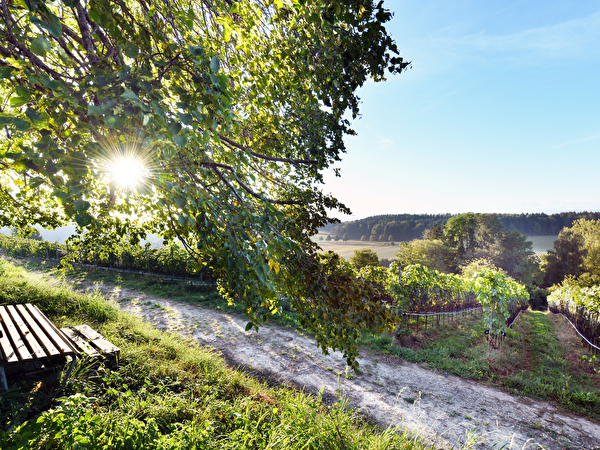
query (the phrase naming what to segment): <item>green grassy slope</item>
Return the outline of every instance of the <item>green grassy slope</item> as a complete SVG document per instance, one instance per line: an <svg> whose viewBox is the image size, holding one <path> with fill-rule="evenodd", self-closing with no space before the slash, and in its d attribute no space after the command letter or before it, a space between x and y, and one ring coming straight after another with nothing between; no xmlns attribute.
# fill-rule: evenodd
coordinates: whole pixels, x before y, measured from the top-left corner
<svg viewBox="0 0 600 450"><path fill-rule="evenodd" d="M31 302L37 304L59 327L88 323L122 349L117 363L97 360L80 362L63 390L59 389L62 371L9 378L10 391L0 394L0 440L4 449L22 448L165 449L227 449L231 448L274 449L422 449L425 445L393 430L381 430L365 422L348 408L342 399L328 407L317 398L282 387L270 387L227 367L218 355L192 341L157 330L135 318L119 311L98 296L80 295L57 283L0 260L0 304Z"/></svg>

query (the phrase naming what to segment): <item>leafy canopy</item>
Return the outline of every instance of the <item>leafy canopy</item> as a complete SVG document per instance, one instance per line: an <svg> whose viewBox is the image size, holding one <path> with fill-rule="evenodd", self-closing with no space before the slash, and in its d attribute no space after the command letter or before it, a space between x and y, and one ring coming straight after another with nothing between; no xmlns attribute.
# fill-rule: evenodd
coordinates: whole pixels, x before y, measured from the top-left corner
<svg viewBox="0 0 600 450"><path fill-rule="evenodd" d="M152 231L169 241L179 239L200 267L210 266L225 297L246 303L252 324L260 324L265 314L278 310L280 292L289 296L323 348L341 348L352 364L356 353L354 329L358 324L381 328L393 320L375 288L365 281L346 287L353 273L331 255L319 255L309 236L329 221L328 208L348 212L346 207L321 191L322 175L345 151L343 136L353 133L347 118L359 114L358 88L368 80L383 81L387 73L399 73L407 67L383 25L392 17L382 4L366 0L305 2L301 0L176 2L164 0L3 0L0 7L0 224L22 227L34 223L51 227L75 221L81 234L79 245L94 251L108 251L122 238L134 243ZM144 181L136 186L119 184L111 167L123 157L137 161Z"/></svg>

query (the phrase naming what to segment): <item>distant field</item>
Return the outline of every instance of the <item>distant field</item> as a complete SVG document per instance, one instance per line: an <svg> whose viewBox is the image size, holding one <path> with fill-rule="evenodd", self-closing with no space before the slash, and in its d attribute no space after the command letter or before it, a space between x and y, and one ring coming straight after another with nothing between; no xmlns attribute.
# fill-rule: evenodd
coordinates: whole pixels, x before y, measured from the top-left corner
<svg viewBox="0 0 600 450"><path fill-rule="evenodd" d="M354 254L354 251L359 249L368 248L374 251L380 259L394 259L394 254L398 248L398 242L393 245L389 243L371 242L367 242L355 240L349 240L345 242L343 240L335 241L334 240L326 241L327 234L323 233L320 233L313 238L325 252L330 250L335 252L348 261ZM323 240L318 239L323 236Z"/></svg>
<svg viewBox="0 0 600 450"><path fill-rule="evenodd" d="M345 242L341 240L337 241L326 241L327 233L320 233L312 238L325 251L333 251L337 253L342 257L348 260L354 255L354 251L364 248L368 248L374 251L380 259L385 258L390 259L394 259L394 254L398 248L398 242L391 246L389 243L371 242L367 242L354 240L350 240ZM534 252L539 255L544 253L553 248L554 241L558 238L554 235L548 236L528 236L527 239L532 242ZM323 240L319 239L323 236Z"/></svg>
<svg viewBox="0 0 600 450"><path fill-rule="evenodd" d="M540 254L546 253L549 249L553 249L554 243L558 236L554 235L548 236L528 236L527 239L532 242L534 252L539 255Z"/></svg>

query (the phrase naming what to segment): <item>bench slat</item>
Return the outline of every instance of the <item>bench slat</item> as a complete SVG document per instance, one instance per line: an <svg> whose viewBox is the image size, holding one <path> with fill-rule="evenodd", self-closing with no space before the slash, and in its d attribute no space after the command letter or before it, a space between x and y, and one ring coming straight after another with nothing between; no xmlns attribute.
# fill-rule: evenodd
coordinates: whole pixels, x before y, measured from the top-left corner
<svg viewBox="0 0 600 450"><path fill-rule="evenodd" d="M5 306L0 306L0 318L1 318L13 344L15 350L19 357L19 359L24 361L33 359L20 335L17 327L14 323L7 310Z"/></svg>
<svg viewBox="0 0 600 450"><path fill-rule="evenodd" d="M64 327L60 329L68 338L76 344L83 353L90 357L95 357L100 355L85 339L72 329Z"/></svg>
<svg viewBox="0 0 600 450"><path fill-rule="evenodd" d="M17 311L14 305L8 305L7 309L13 320L16 326L18 327L20 334L29 345L29 347L33 353L36 358L43 358L47 356L45 351L35 337L21 316Z"/></svg>
<svg viewBox="0 0 600 450"><path fill-rule="evenodd" d="M48 355L53 356L59 355L61 353L52 342L41 329L33 318L25 308L24 305L17 305L16 307L19 312L33 333L41 344L45 349Z"/></svg>
<svg viewBox="0 0 600 450"><path fill-rule="evenodd" d="M0 337L0 347L2 350L0 356L4 355L4 360L9 363L18 362L18 358L8 338L7 330L3 325L3 321L0 321L0 332L2 333L2 337Z"/></svg>
<svg viewBox="0 0 600 450"><path fill-rule="evenodd" d="M40 326L60 351L60 352L65 355L78 354L77 350L75 349L67 343L62 334L36 306L31 304L26 304L27 309L36 320Z"/></svg>
<svg viewBox="0 0 600 450"><path fill-rule="evenodd" d="M78 332L82 334L85 338L89 340L92 345L98 349L103 353L113 353L118 352L121 350L107 340L101 335L87 325L79 325L74 327Z"/></svg>

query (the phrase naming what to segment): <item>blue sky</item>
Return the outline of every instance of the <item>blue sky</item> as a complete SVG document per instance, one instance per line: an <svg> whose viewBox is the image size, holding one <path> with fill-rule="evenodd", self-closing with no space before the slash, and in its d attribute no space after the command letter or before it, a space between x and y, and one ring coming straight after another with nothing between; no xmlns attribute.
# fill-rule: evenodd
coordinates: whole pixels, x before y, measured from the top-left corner
<svg viewBox="0 0 600 450"><path fill-rule="evenodd" d="M413 1L395 0L384 3L395 15L387 28L396 41L403 57L413 63L412 69L383 83L369 83L359 92L362 99L362 117L353 124L359 136L346 139L348 151L340 165L341 179L327 173L324 191L330 192L352 209L355 218L390 213L541 212L600 210L600 1Z"/></svg>

